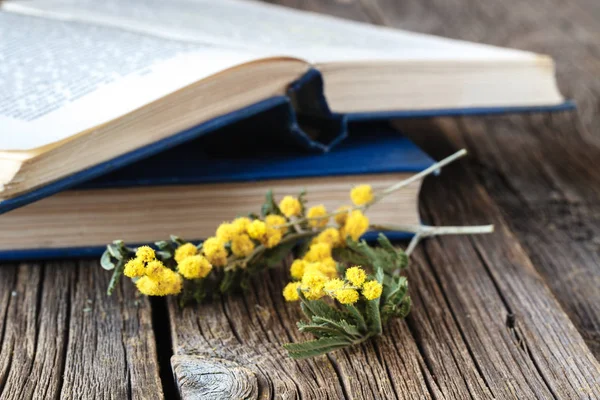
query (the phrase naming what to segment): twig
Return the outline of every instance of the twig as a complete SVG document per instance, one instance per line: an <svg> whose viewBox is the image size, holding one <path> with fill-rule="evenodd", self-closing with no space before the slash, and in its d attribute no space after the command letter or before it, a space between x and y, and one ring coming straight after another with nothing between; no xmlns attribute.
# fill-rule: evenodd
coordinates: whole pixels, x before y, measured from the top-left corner
<svg viewBox="0 0 600 400"><path fill-rule="evenodd" d="M376 197L368 204L360 206L355 206L339 211L332 212L321 216L309 218L307 217L299 219L283 224L272 226L275 228L282 228L291 226L308 221L316 221L329 218L334 216L352 211L357 209L364 210L375 204L380 200L390 194L417 181L434 172L460 158L467 154L466 150L462 149L434 164L422 171L385 189L374 196Z"/></svg>
<svg viewBox="0 0 600 400"><path fill-rule="evenodd" d="M464 149L462 149L440 161L435 163L429 167L405 180L399 182L383 190L382 194L386 195L398 190L399 189L409 185L414 182L419 180L428 175L445 166L466 155L467 151Z"/></svg>
<svg viewBox="0 0 600 400"><path fill-rule="evenodd" d="M423 238L441 235L479 234L490 233L494 231L494 225L466 226L438 226L416 225L372 225L370 229L385 231L395 231L416 233L410 242L405 252L409 257L420 241Z"/></svg>

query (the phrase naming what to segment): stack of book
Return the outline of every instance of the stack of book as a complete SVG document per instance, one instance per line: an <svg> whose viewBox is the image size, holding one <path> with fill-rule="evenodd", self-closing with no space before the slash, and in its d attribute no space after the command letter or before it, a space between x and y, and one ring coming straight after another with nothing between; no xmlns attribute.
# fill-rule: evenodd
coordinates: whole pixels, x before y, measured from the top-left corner
<svg viewBox="0 0 600 400"><path fill-rule="evenodd" d="M131 244L152 242L176 234L193 241L208 236L219 223L257 208L268 188L277 196L309 190L311 204L337 205L346 201L350 187L366 181L378 189L430 166L434 160L386 124L392 118L566 109L571 106L557 90L552 59L542 55L377 27L250 1L147 2L142 0L94 2L34 0L25 3L6 1L0 7L0 139L0 259L98 255L106 244L117 237ZM369 210L373 223L419 224L418 201L419 181Z"/></svg>

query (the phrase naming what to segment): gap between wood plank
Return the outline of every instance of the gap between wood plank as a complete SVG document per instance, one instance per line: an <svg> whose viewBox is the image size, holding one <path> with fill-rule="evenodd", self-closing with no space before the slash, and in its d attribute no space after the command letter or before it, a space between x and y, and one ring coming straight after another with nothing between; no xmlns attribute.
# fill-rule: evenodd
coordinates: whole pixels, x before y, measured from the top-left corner
<svg viewBox="0 0 600 400"><path fill-rule="evenodd" d="M171 363L171 358L173 354L171 331L169 325L170 317L165 297L150 297L150 301L152 324L156 345L159 373L165 399L179 399L179 392L176 385Z"/></svg>

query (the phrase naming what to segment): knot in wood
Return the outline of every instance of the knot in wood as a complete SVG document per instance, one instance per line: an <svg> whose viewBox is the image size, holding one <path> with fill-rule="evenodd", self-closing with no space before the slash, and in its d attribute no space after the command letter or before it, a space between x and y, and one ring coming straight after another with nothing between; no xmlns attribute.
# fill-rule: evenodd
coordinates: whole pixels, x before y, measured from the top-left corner
<svg viewBox="0 0 600 400"><path fill-rule="evenodd" d="M223 359L189 355L173 356L171 360L173 371L181 397L187 399L253 399L258 397L258 383L255 374L250 370L234 362Z"/></svg>

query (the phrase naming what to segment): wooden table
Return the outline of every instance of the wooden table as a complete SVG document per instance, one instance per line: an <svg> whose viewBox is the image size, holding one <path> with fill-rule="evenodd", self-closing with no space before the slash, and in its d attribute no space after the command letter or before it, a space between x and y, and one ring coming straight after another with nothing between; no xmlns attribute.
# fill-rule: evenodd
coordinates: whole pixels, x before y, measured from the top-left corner
<svg viewBox="0 0 600 400"><path fill-rule="evenodd" d="M211 399L230 393L231 397L296 398L530 399L600 399L600 141L600 3L595 0L513 0L493 1L457 0L289 0L286 5L411 30L551 54L557 60L561 91L578 102L579 112L509 116L399 120L397 126L438 159L464 146L472 157L449 168L438 178L427 178L422 198L422 213L433 224L496 223L497 231L494 235L432 239L420 246L408 274L415 307L407 320L390 323L384 336L357 348L306 361L291 361L280 345L301 338L293 325L299 316L298 306L285 304L279 294L286 278L278 271L257 280L246 295L180 311L174 302L137 297L130 282L123 282L112 299L104 295L109 276L95 261L6 264L0 268L0 397L8 399L39 398L175 398L179 389L186 400L202 394Z"/></svg>

